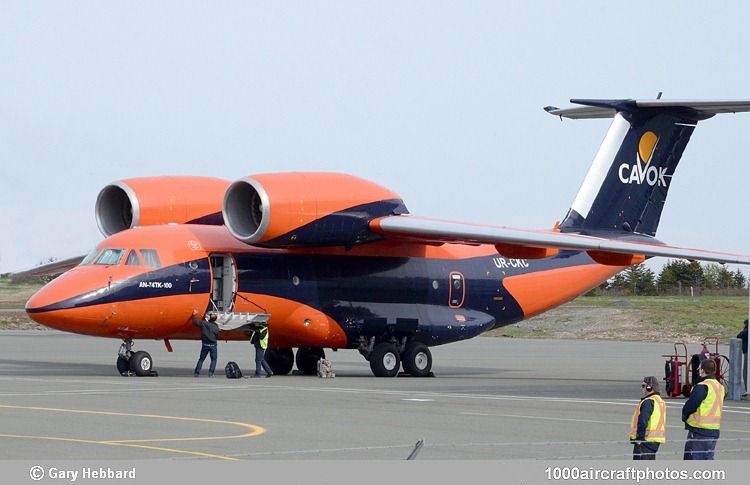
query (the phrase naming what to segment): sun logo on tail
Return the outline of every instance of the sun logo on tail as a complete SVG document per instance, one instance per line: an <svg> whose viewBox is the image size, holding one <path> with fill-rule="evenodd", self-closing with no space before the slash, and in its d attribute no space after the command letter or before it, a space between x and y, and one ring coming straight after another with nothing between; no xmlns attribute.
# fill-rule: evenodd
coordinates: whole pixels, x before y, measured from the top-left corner
<svg viewBox="0 0 750 485"><path fill-rule="evenodd" d="M641 137L639 143L638 151L641 161L644 165L648 165L658 140L658 136L654 133L650 131L646 131Z"/></svg>
<svg viewBox="0 0 750 485"><path fill-rule="evenodd" d="M650 186L657 186L668 187L667 178L671 177L666 171L667 167L657 167L651 165L652 160L659 137L653 131L646 131L641 135L635 157L635 162L632 166L627 163L622 163L618 169L619 180L624 184L646 184Z"/></svg>

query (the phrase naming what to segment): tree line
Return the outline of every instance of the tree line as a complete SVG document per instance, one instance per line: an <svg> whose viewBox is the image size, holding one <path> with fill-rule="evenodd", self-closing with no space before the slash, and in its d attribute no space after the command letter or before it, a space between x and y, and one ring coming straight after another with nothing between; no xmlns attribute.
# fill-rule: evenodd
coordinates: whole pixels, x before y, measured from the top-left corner
<svg viewBox="0 0 750 485"><path fill-rule="evenodd" d="M733 272L716 263L701 264L696 261L689 262L684 260L672 260L663 266L658 275L643 264L634 265L619 273L599 287L595 293L613 293L639 295L656 295L733 294L742 295L747 287L748 281L746 277L739 269Z"/></svg>

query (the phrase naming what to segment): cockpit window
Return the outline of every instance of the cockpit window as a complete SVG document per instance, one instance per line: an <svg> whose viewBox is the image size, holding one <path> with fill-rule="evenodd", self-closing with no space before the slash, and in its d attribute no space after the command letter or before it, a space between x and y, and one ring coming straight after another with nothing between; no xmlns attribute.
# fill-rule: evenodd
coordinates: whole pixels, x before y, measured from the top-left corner
<svg viewBox="0 0 750 485"><path fill-rule="evenodd" d="M94 259L94 264L103 265L117 265L121 260L125 252L125 249L105 249Z"/></svg>
<svg viewBox="0 0 750 485"><path fill-rule="evenodd" d="M154 249L141 249L140 252L143 258L144 264L149 267L156 268L160 268L161 266L160 260L157 251Z"/></svg>
<svg viewBox="0 0 750 485"><path fill-rule="evenodd" d="M91 262L95 257L98 253L99 251L98 249L94 249L81 261L80 265L86 265L91 263Z"/></svg>
<svg viewBox="0 0 750 485"><path fill-rule="evenodd" d="M142 264L140 259L135 250L131 250L129 253L125 262L125 265L134 266L141 266Z"/></svg>

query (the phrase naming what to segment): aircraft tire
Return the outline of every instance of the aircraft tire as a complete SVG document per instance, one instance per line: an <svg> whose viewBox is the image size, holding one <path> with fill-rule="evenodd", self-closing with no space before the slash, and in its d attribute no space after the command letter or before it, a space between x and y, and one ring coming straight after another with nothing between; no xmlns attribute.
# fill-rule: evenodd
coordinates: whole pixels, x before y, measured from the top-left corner
<svg viewBox="0 0 750 485"><path fill-rule="evenodd" d="M324 349L320 348L306 347L301 347L297 349L296 360L297 369L305 375L313 375L317 374L317 364L318 360L325 357Z"/></svg>
<svg viewBox="0 0 750 485"><path fill-rule="evenodd" d="M275 375L286 375L290 373L293 367L295 362L293 350L290 348L269 348L265 354L265 358Z"/></svg>
<svg viewBox="0 0 750 485"><path fill-rule="evenodd" d="M148 376L152 369L153 361L151 357L147 352L143 351L137 351L130 357L129 364L130 370L138 376Z"/></svg>
<svg viewBox="0 0 750 485"><path fill-rule="evenodd" d="M401 363L401 359L396 345L383 342L375 346L371 353L369 361L372 372L377 377L393 377L397 375L399 371Z"/></svg>
<svg viewBox="0 0 750 485"><path fill-rule="evenodd" d="M118 355L117 362L116 360L116 365L117 369L121 376L126 376L130 370L129 364L129 360L126 358L122 356Z"/></svg>
<svg viewBox="0 0 750 485"><path fill-rule="evenodd" d="M413 341L409 343L401 357L404 371L415 377L426 377L430 375L432 360L431 352L427 346L420 342Z"/></svg>

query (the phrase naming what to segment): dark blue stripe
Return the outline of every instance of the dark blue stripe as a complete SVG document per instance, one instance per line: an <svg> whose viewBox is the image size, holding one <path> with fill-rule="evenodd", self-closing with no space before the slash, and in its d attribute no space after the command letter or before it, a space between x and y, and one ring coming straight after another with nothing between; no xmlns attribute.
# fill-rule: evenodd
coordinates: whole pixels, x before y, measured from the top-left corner
<svg viewBox="0 0 750 485"><path fill-rule="evenodd" d="M203 258L187 262L153 270L125 280L116 282L109 287L105 286L44 307L25 309L29 313L40 313L50 311L129 301L177 295L208 293L210 289L210 273L208 259Z"/></svg>
<svg viewBox="0 0 750 485"><path fill-rule="evenodd" d="M373 233L369 228L369 222L374 218L409 213L401 199L393 199L374 202L348 208L326 216L294 229L285 234L267 242L262 243L262 246L275 248L298 247L344 246L351 247L355 245L383 239L380 235Z"/></svg>
<svg viewBox="0 0 750 485"><path fill-rule="evenodd" d="M187 224L214 225L224 225L223 215L221 211L215 213L203 216L193 220L187 222Z"/></svg>

